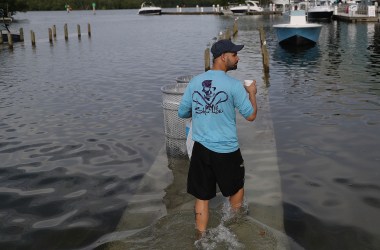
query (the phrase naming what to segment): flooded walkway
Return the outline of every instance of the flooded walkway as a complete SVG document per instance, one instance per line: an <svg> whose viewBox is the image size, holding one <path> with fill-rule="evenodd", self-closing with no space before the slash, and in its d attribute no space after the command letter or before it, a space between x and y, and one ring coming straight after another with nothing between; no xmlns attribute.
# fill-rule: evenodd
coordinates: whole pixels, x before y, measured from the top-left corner
<svg viewBox="0 0 380 250"><path fill-rule="evenodd" d="M266 86L260 86L258 101L260 110L257 120L253 123L246 122L243 118L238 116L238 129L242 153L245 160L246 173L245 196L249 214L242 219L235 222L224 223L226 199L219 193L210 203L210 218L209 227L210 234L202 245L197 244L197 248L206 249L217 249L221 247L231 247L235 249L297 249L296 244L287 237L284 232L281 190L281 182L277 163L276 144L274 136ZM102 245L110 250L155 248L160 250L174 245L178 248L189 249L196 248L194 245L195 237L193 208L194 198L186 193L186 182L189 163L188 159L175 159L166 157L165 145L163 146L149 172L145 176L141 182L137 194L130 201L123 215L115 232L105 236L90 247Z"/></svg>

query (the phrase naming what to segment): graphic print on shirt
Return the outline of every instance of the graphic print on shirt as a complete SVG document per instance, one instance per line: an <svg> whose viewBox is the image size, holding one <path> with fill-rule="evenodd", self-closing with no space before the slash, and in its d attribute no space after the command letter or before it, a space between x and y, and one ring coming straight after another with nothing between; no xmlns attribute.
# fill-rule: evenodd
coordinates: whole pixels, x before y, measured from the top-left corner
<svg viewBox="0 0 380 250"><path fill-rule="evenodd" d="M211 113L218 114L223 112L224 111L219 108L218 104L225 102L228 100L228 96L226 92L222 91L217 91L216 87L212 87L212 80L206 80L202 82L202 94L198 91L194 91L192 97L192 99L195 104L195 112L198 114L206 114Z"/></svg>

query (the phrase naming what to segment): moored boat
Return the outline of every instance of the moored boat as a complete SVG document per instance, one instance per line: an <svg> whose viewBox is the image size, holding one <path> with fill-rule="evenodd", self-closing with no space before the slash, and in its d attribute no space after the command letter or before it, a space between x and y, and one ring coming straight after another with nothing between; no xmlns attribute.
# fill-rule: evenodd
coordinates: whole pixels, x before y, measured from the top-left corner
<svg viewBox="0 0 380 250"><path fill-rule="evenodd" d="M5 30L4 29L4 33L3 30L0 30L0 35L2 39L3 42L8 42L8 35L10 34L12 37L12 41L15 42L19 42L21 41L21 37L20 34L15 34L17 33L10 31L12 32L9 32Z"/></svg>
<svg viewBox="0 0 380 250"><path fill-rule="evenodd" d="M4 18L0 18L0 23L8 24L12 23L13 19L12 17L2 17Z"/></svg>
<svg viewBox="0 0 380 250"><path fill-rule="evenodd" d="M259 2L258 1L254 1L250 0L249 1L245 1L246 4L245 5L233 6L235 7L230 7L230 11L234 14L246 14L250 12L262 12L263 10L263 8L259 6Z"/></svg>
<svg viewBox="0 0 380 250"><path fill-rule="evenodd" d="M290 12L290 23L273 25L276 30L277 35L280 45L291 45L295 46L302 45L312 45L316 44L319 38L320 33L322 26L321 24L311 23L307 23L306 18L306 14L304 10L295 10Z"/></svg>
<svg viewBox="0 0 380 250"><path fill-rule="evenodd" d="M288 12L294 4L294 0L273 0L271 1L273 5L272 10L277 11L282 11L284 14L287 10Z"/></svg>
<svg viewBox="0 0 380 250"><path fill-rule="evenodd" d="M334 10L332 6L329 2L330 1L322 0L317 0L313 2L300 2L298 5L300 10L306 10L308 19L331 19L333 15Z"/></svg>
<svg viewBox="0 0 380 250"><path fill-rule="evenodd" d="M160 15L162 10L161 7L159 7L155 6L152 2L143 2L141 5L141 7L138 12L139 15Z"/></svg>

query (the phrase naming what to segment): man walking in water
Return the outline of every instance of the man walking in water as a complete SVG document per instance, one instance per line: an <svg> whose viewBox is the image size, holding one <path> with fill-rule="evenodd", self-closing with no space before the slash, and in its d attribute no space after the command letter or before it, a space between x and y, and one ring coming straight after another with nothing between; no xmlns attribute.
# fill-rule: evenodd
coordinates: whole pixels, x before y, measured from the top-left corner
<svg viewBox="0 0 380 250"><path fill-rule="evenodd" d="M216 196L216 183L224 197L229 197L230 204L233 210L237 211L242 205L244 196L244 179L245 173L244 162L239 147L237 133L235 108L248 121L255 120L257 113L256 94L257 90L255 80L250 86L245 86L238 80L226 74L227 71L237 69L239 58L237 54L245 45L236 45L229 40L220 40L212 46L211 51L213 55L213 65L212 69L195 77L189 82L181 101L178 112L179 118L192 118L192 138L194 142L187 182L187 192L195 197L195 216L196 228L201 236L206 231L209 217L209 200Z"/></svg>

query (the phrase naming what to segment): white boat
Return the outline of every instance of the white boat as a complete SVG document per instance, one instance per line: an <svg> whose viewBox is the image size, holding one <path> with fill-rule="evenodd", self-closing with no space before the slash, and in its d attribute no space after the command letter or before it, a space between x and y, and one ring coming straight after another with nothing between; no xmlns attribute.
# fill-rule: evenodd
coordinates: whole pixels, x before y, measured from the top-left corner
<svg viewBox="0 0 380 250"><path fill-rule="evenodd" d="M299 2L298 6L300 10L305 10L307 13L308 19L331 19L333 15L334 10L332 4L327 0L317 0L313 2Z"/></svg>
<svg viewBox="0 0 380 250"><path fill-rule="evenodd" d="M151 2L143 2L141 5L141 7L138 12L139 15L160 15L162 10L161 7L157 7Z"/></svg>
<svg viewBox="0 0 380 250"><path fill-rule="evenodd" d="M284 14L287 10L288 12L294 4L294 0L273 0L271 1L274 6L274 9L271 10L275 11L282 11Z"/></svg>
<svg viewBox="0 0 380 250"><path fill-rule="evenodd" d="M259 6L259 2L258 1L254 1L250 0L249 1L245 1L245 5L242 5L230 7L230 11L234 14L246 14L250 12L262 12L263 10L263 8Z"/></svg>
<svg viewBox="0 0 380 250"><path fill-rule="evenodd" d="M319 38L320 33L322 26L321 24L311 23L307 23L306 18L306 14L304 10L295 10L290 12L290 23L273 25L274 29L275 28L280 45L290 45L294 46L303 45L312 45L316 44Z"/></svg>
<svg viewBox="0 0 380 250"><path fill-rule="evenodd" d="M8 24L12 23L13 19L12 17L3 17L1 18L0 19L0 23Z"/></svg>
<svg viewBox="0 0 380 250"><path fill-rule="evenodd" d="M7 9L4 13L4 10L0 8L0 23L9 24L13 21L12 16L11 18L11 14L12 13L8 12L8 7L7 8ZM7 3L6 6L9 6L8 5Z"/></svg>

